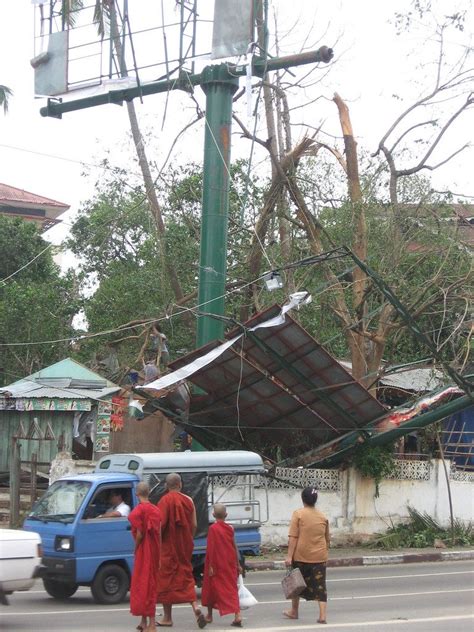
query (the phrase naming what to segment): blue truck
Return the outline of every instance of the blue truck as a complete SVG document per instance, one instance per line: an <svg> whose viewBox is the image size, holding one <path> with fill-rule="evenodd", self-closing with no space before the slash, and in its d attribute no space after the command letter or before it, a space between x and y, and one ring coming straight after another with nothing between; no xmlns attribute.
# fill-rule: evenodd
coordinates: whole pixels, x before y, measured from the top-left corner
<svg viewBox="0 0 474 632"><path fill-rule="evenodd" d="M36 502L24 523L23 529L39 533L43 541L42 577L45 589L51 597L62 600L73 596L79 586L90 586L94 601L103 604L115 604L121 602L128 592L133 565L133 540L128 519L119 517L105 520L99 518L107 509L110 492L119 490L125 502L133 508L137 505L136 486L141 479L150 485L152 501L157 502L164 492L164 481L169 472L179 472L183 480L183 492L191 496L195 502L198 522L193 555L193 566L197 584L201 580L206 547L206 539L212 505L216 502L226 503L229 522L234 526L237 545L242 556L258 554L261 542L260 525L268 518L268 498L266 494L263 509L254 491L261 485L265 471L261 456L245 451L198 452L125 454L114 454L101 457L93 473L62 477L54 482L40 500Z"/></svg>

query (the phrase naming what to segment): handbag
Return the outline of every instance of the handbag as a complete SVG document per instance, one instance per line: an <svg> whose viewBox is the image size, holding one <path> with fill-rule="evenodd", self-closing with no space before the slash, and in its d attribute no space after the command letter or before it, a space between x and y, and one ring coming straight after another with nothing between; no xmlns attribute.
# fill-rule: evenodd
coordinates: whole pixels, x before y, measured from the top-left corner
<svg viewBox="0 0 474 632"><path fill-rule="evenodd" d="M242 575L239 575L238 582L238 595L240 607L241 611L247 609L257 604L258 602L254 596L246 587L243 582Z"/></svg>
<svg viewBox="0 0 474 632"><path fill-rule="evenodd" d="M297 597L304 591L307 586L302 574L299 568L294 568L289 570L281 582L284 594L286 599L291 599Z"/></svg>

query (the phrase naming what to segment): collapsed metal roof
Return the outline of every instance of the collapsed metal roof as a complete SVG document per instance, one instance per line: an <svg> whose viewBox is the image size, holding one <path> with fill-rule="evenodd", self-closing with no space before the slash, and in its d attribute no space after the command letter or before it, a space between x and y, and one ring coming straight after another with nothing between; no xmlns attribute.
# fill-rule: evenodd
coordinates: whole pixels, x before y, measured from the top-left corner
<svg viewBox="0 0 474 632"><path fill-rule="evenodd" d="M386 409L287 312L279 325L266 325L281 313L281 307L274 305L227 334L228 341L235 338L235 342L207 364L186 377L205 393L192 396L188 430L208 447L213 441L209 433L220 435L231 442L268 454L279 444L282 458L293 456L304 450L326 443L351 431L359 429L387 413ZM220 341L215 341L172 363L170 367L174 371L184 368L221 346Z"/></svg>

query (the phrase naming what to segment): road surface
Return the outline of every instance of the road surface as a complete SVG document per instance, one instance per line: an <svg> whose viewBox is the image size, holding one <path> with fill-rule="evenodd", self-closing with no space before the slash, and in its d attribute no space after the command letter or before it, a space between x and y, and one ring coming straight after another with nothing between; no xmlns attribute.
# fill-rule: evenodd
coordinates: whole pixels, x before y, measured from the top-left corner
<svg viewBox="0 0 474 632"><path fill-rule="evenodd" d="M278 571L248 573L245 583L259 601L258 605L244 613L244 627L255 632L297 632L317 629L344 632L373 631L382 632L471 632L474 628L474 566L472 562L443 562L433 563L359 567L334 568L328 569L328 624L323 627L316 624L316 608L314 604L302 602L299 621L285 620L281 614L288 603L283 598L280 583L283 573ZM67 602L59 602L49 597L38 583L30 592L11 595L9 607L0 606L0 631L9 632L122 632L135 630L138 620L130 616L127 602L116 606L101 606L93 602L89 589L82 588ZM181 632L197 629L189 606L177 606L174 611L174 631ZM213 632L231 629L232 616L222 618L215 616L213 624L205 628Z"/></svg>

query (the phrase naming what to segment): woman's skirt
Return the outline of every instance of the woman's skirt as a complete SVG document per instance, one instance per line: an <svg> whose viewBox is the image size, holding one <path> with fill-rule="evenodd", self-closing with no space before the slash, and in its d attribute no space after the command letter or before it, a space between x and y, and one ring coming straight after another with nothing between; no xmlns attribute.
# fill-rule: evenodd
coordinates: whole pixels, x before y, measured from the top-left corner
<svg viewBox="0 0 474 632"><path fill-rule="evenodd" d="M301 593L300 597L306 600L315 600L323 602L327 602L326 575L326 563L310 563L295 561L293 561L292 568L299 568L306 583L306 589Z"/></svg>

